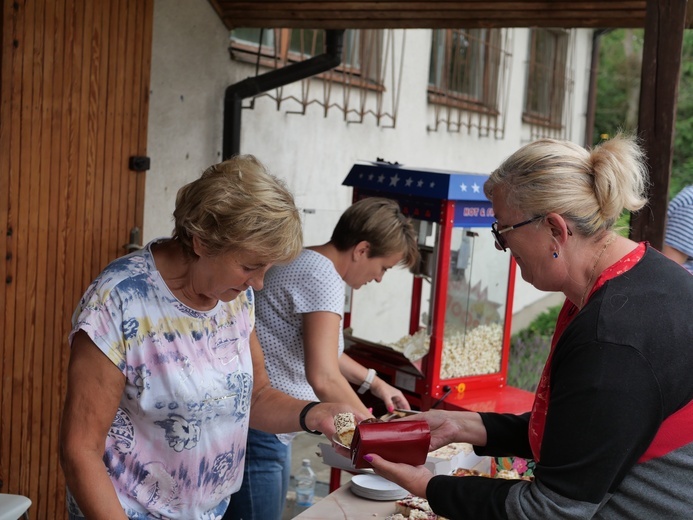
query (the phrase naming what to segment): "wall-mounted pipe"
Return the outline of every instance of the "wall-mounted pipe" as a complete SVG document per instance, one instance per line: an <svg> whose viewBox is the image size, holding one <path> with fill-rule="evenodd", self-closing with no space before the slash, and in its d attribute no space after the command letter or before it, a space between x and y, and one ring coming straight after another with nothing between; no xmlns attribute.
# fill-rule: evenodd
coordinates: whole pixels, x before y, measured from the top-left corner
<svg viewBox="0 0 693 520"><path fill-rule="evenodd" d="M224 103L223 159L227 159L240 152L240 140L242 100L262 93L321 73L337 67L341 62L344 30L325 30L325 52L301 62L292 64L280 69L273 70L258 76L248 78L226 87Z"/></svg>

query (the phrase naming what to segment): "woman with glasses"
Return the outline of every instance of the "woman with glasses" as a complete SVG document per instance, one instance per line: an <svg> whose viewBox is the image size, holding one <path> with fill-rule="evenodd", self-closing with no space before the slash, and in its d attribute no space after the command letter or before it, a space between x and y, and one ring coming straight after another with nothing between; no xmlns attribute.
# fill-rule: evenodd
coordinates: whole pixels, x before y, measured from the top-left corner
<svg viewBox="0 0 693 520"><path fill-rule="evenodd" d="M693 276L646 243L639 243L619 235L613 228L623 210L637 211L646 204L647 173L643 153L634 138L618 136L589 151L569 142L545 139L523 146L492 173L484 187L498 220L492 229L498 249L512 253L524 279L542 291L561 291L567 297L558 318L550 353L537 389L532 411L521 415L451 411L431 411L415 416L428 422L432 431L431 450L452 442L471 442L479 455L531 457L536 463L533 481L470 477L434 476L427 470L388 462L375 455L365 455L379 473L429 501L435 512L448 518L551 519L620 518L625 519L690 518L693 505L689 482L693 471Z"/></svg>

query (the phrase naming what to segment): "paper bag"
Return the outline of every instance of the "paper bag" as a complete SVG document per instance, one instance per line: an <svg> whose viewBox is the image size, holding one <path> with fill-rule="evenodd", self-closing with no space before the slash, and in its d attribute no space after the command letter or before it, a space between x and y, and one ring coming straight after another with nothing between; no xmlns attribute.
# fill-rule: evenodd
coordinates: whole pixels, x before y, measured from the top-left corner
<svg viewBox="0 0 693 520"><path fill-rule="evenodd" d="M391 462L404 463L416 466L423 465L426 461L431 436L429 427L425 420L418 421L368 422L360 423L356 428L351 446L352 464L358 469L373 467L362 456L371 453L376 454Z"/></svg>

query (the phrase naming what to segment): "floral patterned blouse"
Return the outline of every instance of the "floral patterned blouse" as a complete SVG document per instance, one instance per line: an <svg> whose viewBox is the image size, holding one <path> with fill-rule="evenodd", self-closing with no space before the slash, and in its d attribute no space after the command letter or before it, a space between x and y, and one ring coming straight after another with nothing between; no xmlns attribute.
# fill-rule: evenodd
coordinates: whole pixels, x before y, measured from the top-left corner
<svg viewBox="0 0 693 520"><path fill-rule="evenodd" d="M125 512L132 519L155 518L213 519L223 516L231 494L239 489L243 473L252 381L252 364L248 339L254 326L254 294L250 288L229 303L220 302L211 311L201 312L184 305L171 293L154 264L150 243L143 249L112 262L88 288L74 314L70 342L78 330L84 330L96 345L121 371L126 379L125 389L106 441L104 463ZM83 517L68 490L68 507L71 518Z"/></svg>

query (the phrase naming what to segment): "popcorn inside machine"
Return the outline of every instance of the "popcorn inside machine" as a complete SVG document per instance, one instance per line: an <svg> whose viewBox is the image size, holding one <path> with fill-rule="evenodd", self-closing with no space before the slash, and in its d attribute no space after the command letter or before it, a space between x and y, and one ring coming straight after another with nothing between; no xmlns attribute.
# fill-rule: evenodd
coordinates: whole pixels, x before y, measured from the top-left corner
<svg viewBox="0 0 693 520"><path fill-rule="evenodd" d="M515 264L510 255L496 249L490 227L495 220L491 204L482 191L487 175L403 167L380 161L355 164L342 184L353 187L353 201L373 195L397 200L403 212L412 218L417 229L421 262L413 272L403 269L391 269L379 284L369 284L349 295L345 315L345 352L364 365L377 371L379 376L403 391L414 408L425 410L432 408L519 413L531 410L533 394L507 385ZM364 400L378 412L382 402L366 394Z"/></svg>

